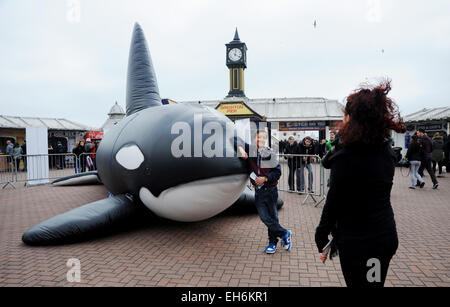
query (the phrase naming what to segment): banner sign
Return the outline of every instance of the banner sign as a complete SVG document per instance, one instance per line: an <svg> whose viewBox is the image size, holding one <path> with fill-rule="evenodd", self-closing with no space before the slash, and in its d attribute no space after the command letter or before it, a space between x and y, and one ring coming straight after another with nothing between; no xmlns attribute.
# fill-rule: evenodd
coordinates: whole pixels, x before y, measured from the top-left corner
<svg viewBox="0 0 450 307"><path fill-rule="evenodd" d="M223 103L216 108L217 110L225 115L250 115L255 114L243 103Z"/></svg>
<svg viewBox="0 0 450 307"><path fill-rule="evenodd" d="M104 133L100 131L88 131L84 136L85 141L88 137L89 138L93 140L100 140L104 137L103 136Z"/></svg>
<svg viewBox="0 0 450 307"><path fill-rule="evenodd" d="M321 130L325 129L326 123L325 121L306 121L304 122L280 122L279 125L279 130L282 131L288 131L307 130Z"/></svg>
<svg viewBox="0 0 450 307"><path fill-rule="evenodd" d="M423 129L427 131L430 130L442 130L442 124L428 124L424 125L417 125L416 130L418 130L422 128Z"/></svg>

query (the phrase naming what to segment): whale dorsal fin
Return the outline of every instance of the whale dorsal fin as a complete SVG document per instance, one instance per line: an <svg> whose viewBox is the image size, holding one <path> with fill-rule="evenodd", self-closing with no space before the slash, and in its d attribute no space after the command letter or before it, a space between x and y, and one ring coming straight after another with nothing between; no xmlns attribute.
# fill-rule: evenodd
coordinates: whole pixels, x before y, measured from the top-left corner
<svg viewBox="0 0 450 307"><path fill-rule="evenodd" d="M126 103L126 115L128 116L146 108L162 105L155 73L145 37L143 31L138 23L135 23L130 48L128 65L127 78Z"/></svg>

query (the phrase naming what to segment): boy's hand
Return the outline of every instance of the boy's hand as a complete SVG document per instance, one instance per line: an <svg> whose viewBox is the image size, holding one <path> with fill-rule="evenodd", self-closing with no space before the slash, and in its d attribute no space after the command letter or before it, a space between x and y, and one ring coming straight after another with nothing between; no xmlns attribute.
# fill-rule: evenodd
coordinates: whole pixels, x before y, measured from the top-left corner
<svg viewBox="0 0 450 307"><path fill-rule="evenodd" d="M266 179L266 177L260 176L261 177L257 177L255 181L256 185L259 186L265 183Z"/></svg>
<svg viewBox="0 0 450 307"><path fill-rule="evenodd" d="M239 157L245 160L249 157L248 156L243 147L239 146L238 147L238 157Z"/></svg>

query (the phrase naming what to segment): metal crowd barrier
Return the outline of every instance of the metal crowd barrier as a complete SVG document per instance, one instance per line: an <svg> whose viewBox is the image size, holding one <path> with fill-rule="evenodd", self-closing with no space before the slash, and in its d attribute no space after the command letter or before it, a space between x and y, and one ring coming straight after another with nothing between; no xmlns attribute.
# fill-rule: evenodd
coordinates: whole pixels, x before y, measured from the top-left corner
<svg viewBox="0 0 450 307"><path fill-rule="evenodd" d="M42 181L48 179L54 179L73 174L76 157L74 154L68 153L62 153L60 154L51 154L29 155L24 155L20 156L20 161L16 160L21 164L17 167L16 176L16 181L19 182ZM48 165L48 172L45 166L43 165Z"/></svg>
<svg viewBox="0 0 450 307"><path fill-rule="evenodd" d="M13 185L14 179L14 170L15 166L14 161L12 156L8 155L0 155L0 185L2 185L3 190L6 186L10 185L15 188L14 183Z"/></svg>
<svg viewBox="0 0 450 307"><path fill-rule="evenodd" d="M321 158L317 155L284 154L278 154L282 174L279 181L279 190L297 194L305 196L302 202L303 206L310 197L314 202L316 207L325 200L328 189L327 185L329 174L329 170L326 170L321 164Z"/></svg>
<svg viewBox="0 0 450 307"><path fill-rule="evenodd" d="M88 171L93 171L97 169L96 166L96 153L82 153L79 158L79 167L81 168L82 172L84 172L83 168L84 169Z"/></svg>
<svg viewBox="0 0 450 307"><path fill-rule="evenodd" d="M15 188L14 182L24 182L24 185L48 183L50 179L55 179L77 173L96 170L95 153L83 153L78 157L72 153L63 153L59 154L19 155L21 156L0 155L0 184L3 190L9 185Z"/></svg>

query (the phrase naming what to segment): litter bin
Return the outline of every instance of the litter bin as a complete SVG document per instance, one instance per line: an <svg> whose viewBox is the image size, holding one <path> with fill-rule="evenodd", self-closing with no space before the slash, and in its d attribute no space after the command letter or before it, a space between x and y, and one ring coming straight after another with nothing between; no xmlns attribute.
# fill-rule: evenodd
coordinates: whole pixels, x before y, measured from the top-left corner
<svg viewBox="0 0 450 307"><path fill-rule="evenodd" d="M402 153L401 155L402 147L394 147L392 148L396 155L396 159L395 162L398 163L402 158Z"/></svg>

